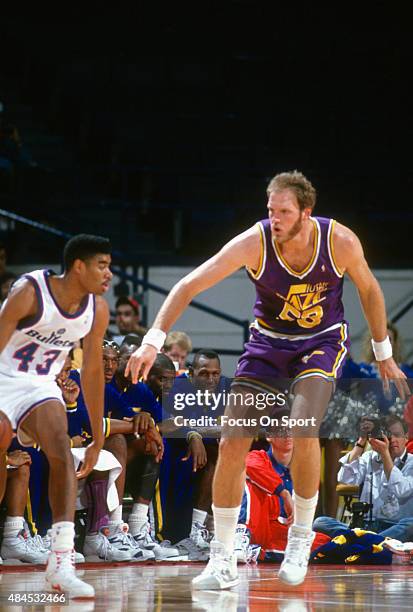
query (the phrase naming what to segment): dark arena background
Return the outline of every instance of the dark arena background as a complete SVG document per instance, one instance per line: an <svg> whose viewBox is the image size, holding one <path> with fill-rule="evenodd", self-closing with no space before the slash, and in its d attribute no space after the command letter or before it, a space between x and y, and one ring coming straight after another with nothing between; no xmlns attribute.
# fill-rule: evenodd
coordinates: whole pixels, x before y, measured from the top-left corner
<svg viewBox="0 0 413 612"><path fill-rule="evenodd" d="M7 272L15 275L45 267L61 272L61 253L66 240L76 233L98 234L112 239L114 277L107 298L112 312L108 338L119 336L119 297L132 304L139 329L149 327L166 293L179 278L214 253L232 237L266 216L266 186L276 173L298 169L317 187L316 216L332 217L358 233L367 259L383 288L390 320L396 326L403 344L403 361L409 373L413 360L413 272L412 255L413 133L411 20L407 8L386 2L305 4L242 0L190 3L140 2L132 4L77 3L54 5L48 12L35 5L2 7L0 33L0 266L0 281L8 282ZM205 559L166 561L85 563L76 567L97 590L93 602L72 603L61 610L201 610L210 611L399 610L412 608L412 556L393 554L392 564L313 564L303 585L288 588L276 579L278 566L267 561L239 565L241 585L227 591L191 591L190 581L203 567ZM221 357L222 375L232 376L251 322L253 295L242 271L218 288L201 295L173 329L185 331L192 338L187 364L200 348L216 351ZM350 504L359 494L358 487L336 491L338 458L357 441L357 431L338 448L323 451L323 472L318 513L351 520ZM42 591L43 563L8 564L4 551L0 575L1 610L11 607L10 593ZM354 288L345 280L344 301L351 332L353 360L363 363L363 340L367 329ZM26 506L29 538L46 535L47 526L39 527ZM185 518L176 507L169 520L179 525ZM125 492L124 511L131 511L134 497ZM26 609L30 602L16 603L9 610ZM8 512L3 504L1 523Z"/></svg>

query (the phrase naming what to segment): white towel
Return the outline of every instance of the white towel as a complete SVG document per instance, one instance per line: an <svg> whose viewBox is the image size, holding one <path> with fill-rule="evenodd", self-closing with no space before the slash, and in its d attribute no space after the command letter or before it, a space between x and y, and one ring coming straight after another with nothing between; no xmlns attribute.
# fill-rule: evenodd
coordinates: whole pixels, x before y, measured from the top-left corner
<svg viewBox="0 0 413 612"><path fill-rule="evenodd" d="M121 465L112 453L105 450L101 450L98 457L98 460L93 470L102 471L109 471L107 497L107 504L109 512L115 509L119 504L119 499L115 483L116 480L120 474L122 469ZM86 448L71 448L74 462L75 470L77 470L80 464L84 459ZM83 491L85 482L85 479L78 481L78 493L76 509L81 509L86 507Z"/></svg>

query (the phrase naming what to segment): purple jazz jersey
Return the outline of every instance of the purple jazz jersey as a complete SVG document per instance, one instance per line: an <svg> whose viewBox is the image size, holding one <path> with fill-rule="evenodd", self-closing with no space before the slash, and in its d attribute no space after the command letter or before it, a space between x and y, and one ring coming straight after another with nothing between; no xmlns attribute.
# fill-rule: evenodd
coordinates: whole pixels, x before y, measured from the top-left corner
<svg viewBox="0 0 413 612"><path fill-rule="evenodd" d="M245 346L245 351L239 361L235 376L238 380L252 379L264 382L280 378L298 378L317 375L332 380L339 376L349 345L347 324L344 320L344 311L342 301L343 276L334 259L333 235L335 220L318 217L310 217L314 227L314 239L312 256L306 267L300 271L292 269L284 259L278 246L272 236L269 220L265 219L258 224L261 236L261 256L258 271L246 270L256 288L256 301L254 307L255 320L250 339Z"/></svg>
<svg viewBox="0 0 413 612"><path fill-rule="evenodd" d="M272 236L269 220L265 219L258 224L261 235L261 255L259 269L255 272L248 270L249 275L256 288L256 301L254 307L254 314L260 325L279 333L293 335L311 335L344 320L342 298L343 276L335 263L332 237L334 230L335 221L331 219L311 217L314 228L314 239L312 256L307 266L301 271L293 270L283 258L279 248Z"/></svg>

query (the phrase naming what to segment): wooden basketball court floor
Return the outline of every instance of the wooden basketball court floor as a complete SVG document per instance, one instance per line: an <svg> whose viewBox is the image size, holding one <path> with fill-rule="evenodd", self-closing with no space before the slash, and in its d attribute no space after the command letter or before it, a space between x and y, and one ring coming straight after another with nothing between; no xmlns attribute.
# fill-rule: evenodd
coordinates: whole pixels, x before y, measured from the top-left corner
<svg viewBox="0 0 413 612"><path fill-rule="evenodd" d="M190 579L202 570L203 564L197 563L163 563L149 564L83 564L77 566L79 574L96 588L96 600L82 601L71 601L69 605L39 606L35 607L14 605L9 607L7 600L10 593L41 591L43 567L39 566L0 567L0 611L34 610L63 611L75 610L79 612L94 611L118 612L125 611L150 612L170 611L183 612L187 610L217 612L281 611L286 612L360 610L397 611L413 609L413 566L394 565L390 566L311 566L305 584L298 587L287 587L278 581L276 576L277 566L266 564L252 566L239 566L241 581L239 587L226 591L191 591Z"/></svg>

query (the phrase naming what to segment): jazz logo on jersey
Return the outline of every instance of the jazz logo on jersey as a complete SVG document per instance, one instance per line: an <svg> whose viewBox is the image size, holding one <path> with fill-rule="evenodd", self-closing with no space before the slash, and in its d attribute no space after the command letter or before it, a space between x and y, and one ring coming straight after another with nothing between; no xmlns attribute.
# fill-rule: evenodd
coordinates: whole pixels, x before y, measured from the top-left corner
<svg viewBox="0 0 413 612"><path fill-rule="evenodd" d="M310 359L314 356L319 355L324 355L325 353L324 351L320 350L314 350L313 352L309 354L302 357L301 361L305 364L307 364Z"/></svg>
<svg viewBox="0 0 413 612"><path fill-rule="evenodd" d="M305 284L291 285L287 296L285 297L277 293L276 295L284 301L284 305L283 309L279 315L279 319L287 321L296 321L299 326L305 328L312 328L320 324L323 316L323 307L319 304L327 298L321 294L328 289L328 282L321 282L313 285L309 284Z"/></svg>

